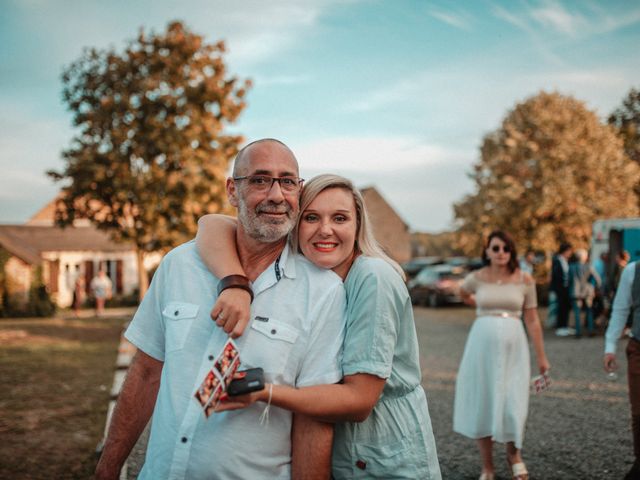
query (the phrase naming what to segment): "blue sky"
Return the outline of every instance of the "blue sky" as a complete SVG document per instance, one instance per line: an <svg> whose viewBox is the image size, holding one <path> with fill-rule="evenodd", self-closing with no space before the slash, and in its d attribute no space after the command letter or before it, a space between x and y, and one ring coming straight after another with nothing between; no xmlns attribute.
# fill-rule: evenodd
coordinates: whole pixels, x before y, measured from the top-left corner
<svg viewBox="0 0 640 480"><path fill-rule="evenodd" d="M249 140L268 136L282 139L296 151L304 178L328 171L350 176L359 187L375 186L414 230L436 232L452 227L452 204L474 189L468 176L484 135L500 126L501 119L515 104L544 89L574 96L605 119L632 87L640 88L640 4L636 1L509 1L345 0L141 1L0 0L0 223L22 223L53 197L59 188L45 176L44 171L63 167L60 152L68 146L72 135L71 116L62 103L60 75L64 67L79 57L84 46L122 48L142 27L162 31L171 20L179 19L210 41L226 40L228 52L225 58L232 73L255 82L248 96L248 106L232 129Z"/></svg>

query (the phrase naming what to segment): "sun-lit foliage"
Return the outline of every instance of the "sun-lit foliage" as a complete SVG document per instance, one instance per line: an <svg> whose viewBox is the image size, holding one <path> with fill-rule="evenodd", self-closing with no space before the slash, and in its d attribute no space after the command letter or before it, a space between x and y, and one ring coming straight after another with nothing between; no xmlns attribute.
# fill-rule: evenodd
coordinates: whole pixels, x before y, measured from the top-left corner
<svg viewBox="0 0 640 480"><path fill-rule="evenodd" d="M66 164L62 172L48 172L54 179L65 182L56 214L59 225L69 225L78 217L89 218L98 228L108 230L115 241L132 241L138 248L140 262L144 253L170 248L194 237L198 219L202 214L222 211L225 207L224 183L226 171L242 140L241 136L226 134L225 129L245 108L245 95L251 83L229 75L223 60L224 43L209 44L178 22L173 22L160 34L142 32L122 51L89 49L63 73L63 98L73 115L73 121L78 130L64 156ZM145 279L141 278L141 287L146 285Z"/></svg>
<svg viewBox="0 0 640 480"><path fill-rule="evenodd" d="M640 167L625 155L622 140L610 126L602 123L583 103L573 98L555 93L542 92L519 104L507 114L500 128L485 136L481 150L481 158L474 166L472 176L477 190L454 206L458 226L460 246L467 253L476 255L481 251L483 238L493 229L502 228L512 233L521 249L532 248L546 252L554 251L560 242L567 240L578 246L588 246L593 220L601 218L631 216L639 213L632 188L640 181Z"/></svg>

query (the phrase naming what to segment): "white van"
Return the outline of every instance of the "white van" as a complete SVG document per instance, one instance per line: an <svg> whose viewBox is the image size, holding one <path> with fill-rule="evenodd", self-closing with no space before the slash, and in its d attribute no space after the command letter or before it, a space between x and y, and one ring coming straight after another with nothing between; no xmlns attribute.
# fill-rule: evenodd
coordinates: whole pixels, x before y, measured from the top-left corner
<svg viewBox="0 0 640 480"><path fill-rule="evenodd" d="M602 253L609 252L610 261L614 260L617 253L623 250L628 251L631 256L630 261L634 261L640 259L640 218L619 218L617 219L607 219L597 220L593 223L591 245L591 254L590 256L592 265L599 257Z"/></svg>

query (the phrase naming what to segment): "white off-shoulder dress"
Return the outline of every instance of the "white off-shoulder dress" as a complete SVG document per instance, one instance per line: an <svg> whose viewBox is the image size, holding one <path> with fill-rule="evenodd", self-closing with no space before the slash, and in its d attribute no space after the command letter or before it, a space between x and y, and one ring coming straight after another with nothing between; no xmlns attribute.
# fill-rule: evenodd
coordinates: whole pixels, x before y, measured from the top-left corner
<svg viewBox="0 0 640 480"><path fill-rule="evenodd" d="M512 283L492 283L481 280L473 271L466 278L462 286L465 291L475 294L477 317L470 329L456 381L453 429L457 432L473 439L489 437L498 442L514 442L517 448L522 448L529 399L530 363L528 343L521 317L523 308L536 308L537 302L534 282L526 283L521 277L521 281Z"/></svg>

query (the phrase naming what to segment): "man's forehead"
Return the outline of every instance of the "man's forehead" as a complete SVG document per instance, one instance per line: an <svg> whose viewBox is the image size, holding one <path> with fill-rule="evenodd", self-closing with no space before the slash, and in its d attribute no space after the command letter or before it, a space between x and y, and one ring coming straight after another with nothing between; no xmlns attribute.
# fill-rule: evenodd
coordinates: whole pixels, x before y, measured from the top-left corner
<svg viewBox="0 0 640 480"><path fill-rule="evenodd" d="M236 170L244 175L251 174L268 174L276 176L297 176L299 171L297 161L292 153L286 146L274 141L263 141L250 146L239 161L241 162L236 166Z"/></svg>

